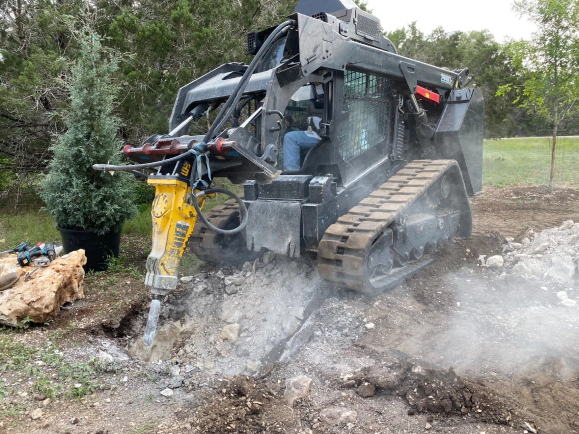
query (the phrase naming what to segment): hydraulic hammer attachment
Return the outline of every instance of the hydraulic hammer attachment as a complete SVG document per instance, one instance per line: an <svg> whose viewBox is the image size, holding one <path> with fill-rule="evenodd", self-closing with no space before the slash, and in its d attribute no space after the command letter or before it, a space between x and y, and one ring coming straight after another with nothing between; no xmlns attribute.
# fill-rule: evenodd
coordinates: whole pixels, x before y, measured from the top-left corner
<svg viewBox="0 0 579 434"><path fill-rule="evenodd" d="M152 250L147 260L145 285L152 287L153 299L151 305L144 337L145 344L149 346L153 341L157 327L162 300L168 291L176 288L178 280L178 268L189 238L197 221L197 213L195 207L189 204L191 200L199 200L199 206L202 207L205 201L205 196L199 199L191 194L191 189L187 183L178 179L161 176L155 177L151 176L148 180L148 184L156 187L156 194L151 211L153 220L152 241Z"/></svg>

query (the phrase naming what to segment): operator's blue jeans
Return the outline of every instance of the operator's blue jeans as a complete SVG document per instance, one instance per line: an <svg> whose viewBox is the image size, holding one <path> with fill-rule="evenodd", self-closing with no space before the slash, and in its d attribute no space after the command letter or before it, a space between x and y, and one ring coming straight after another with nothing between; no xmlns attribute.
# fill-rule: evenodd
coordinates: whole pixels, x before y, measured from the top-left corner
<svg viewBox="0 0 579 434"><path fill-rule="evenodd" d="M284 171L299 171L301 168L300 154L301 150L309 150L320 141L317 137L308 135L305 131L293 131L285 134L284 138L283 153L283 157Z"/></svg>

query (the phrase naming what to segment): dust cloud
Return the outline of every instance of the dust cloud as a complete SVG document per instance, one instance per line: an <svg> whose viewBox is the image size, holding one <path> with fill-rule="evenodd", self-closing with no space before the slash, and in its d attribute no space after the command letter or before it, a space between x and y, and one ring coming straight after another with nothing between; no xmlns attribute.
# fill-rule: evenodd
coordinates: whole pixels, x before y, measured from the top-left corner
<svg viewBox="0 0 579 434"><path fill-rule="evenodd" d="M477 262L478 268L467 267L446 276L441 281L438 293L447 295L449 311L438 319L439 323L433 330L423 335L424 339L408 348L409 352L446 368L453 367L459 373L490 377L524 378L540 373L566 381L575 380L579 371L579 314L576 300L579 288L576 280L579 255L579 224L567 221L559 228L548 229L536 235L531 231L516 242L512 240L503 246L503 254L489 257L481 256ZM437 313L429 313L435 317L428 320L436 323Z"/></svg>

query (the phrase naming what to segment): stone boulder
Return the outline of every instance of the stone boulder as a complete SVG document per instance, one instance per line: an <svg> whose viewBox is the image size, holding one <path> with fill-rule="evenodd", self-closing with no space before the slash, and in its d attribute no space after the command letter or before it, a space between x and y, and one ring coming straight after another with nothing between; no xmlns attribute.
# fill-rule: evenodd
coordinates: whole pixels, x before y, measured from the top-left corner
<svg viewBox="0 0 579 434"><path fill-rule="evenodd" d="M306 397L309 393L311 388L312 378L302 375L285 380L286 382L286 388L284 392L284 397L290 406L292 406L295 400Z"/></svg>
<svg viewBox="0 0 579 434"><path fill-rule="evenodd" d="M68 302L72 302L80 298L84 298L83 287L85 273L82 266L87 262L84 250L78 250L54 261L47 267L40 269L32 274L28 283L23 280L27 272L34 271L35 267L16 267L21 278L13 287L0 293L0 324L10 326L17 326L24 318L29 318L36 323L44 323L58 315L61 306ZM10 257L1 258L4 265L13 265L15 258L12 254Z"/></svg>

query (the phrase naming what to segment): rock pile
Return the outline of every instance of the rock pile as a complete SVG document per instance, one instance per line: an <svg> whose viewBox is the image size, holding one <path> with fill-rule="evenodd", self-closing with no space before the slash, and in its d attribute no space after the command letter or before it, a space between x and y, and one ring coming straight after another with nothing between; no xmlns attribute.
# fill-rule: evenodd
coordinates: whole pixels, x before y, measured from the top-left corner
<svg viewBox="0 0 579 434"><path fill-rule="evenodd" d="M286 343L299 329L309 314L311 304L319 298L321 282L315 267L304 260L291 260L268 253L253 263L246 262L241 270L221 269L208 271L181 279L180 290L170 295L163 308L161 315L161 326L151 348L144 346L140 337L130 348L131 354L147 361L167 360L175 357L182 366L197 370L217 371L229 375L234 375L241 372L256 373L264 363L277 359L286 348Z"/></svg>
<svg viewBox="0 0 579 434"><path fill-rule="evenodd" d="M516 280L528 280L537 281L547 286L560 289L572 289L579 274L578 268L579 256L579 224L572 221L566 221L560 227L543 230L539 235L530 230L515 239L507 239L502 255L480 258L481 263L488 268L495 269L500 273L500 277ZM571 299L565 291L560 291L556 294L562 304L571 307L576 306L576 301Z"/></svg>

